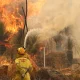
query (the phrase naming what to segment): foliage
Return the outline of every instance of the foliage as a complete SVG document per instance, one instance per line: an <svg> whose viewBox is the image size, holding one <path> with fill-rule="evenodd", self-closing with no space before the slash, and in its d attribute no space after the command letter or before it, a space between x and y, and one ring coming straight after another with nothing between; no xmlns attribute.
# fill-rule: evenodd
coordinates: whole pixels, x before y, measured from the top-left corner
<svg viewBox="0 0 80 80"><path fill-rule="evenodd" d="M30 51L28 52L33 54L33 55L38 52L38 48L37 37L35 36L30 36L27 40L27 44L26 42L27 47L27 51Z"/></svg>

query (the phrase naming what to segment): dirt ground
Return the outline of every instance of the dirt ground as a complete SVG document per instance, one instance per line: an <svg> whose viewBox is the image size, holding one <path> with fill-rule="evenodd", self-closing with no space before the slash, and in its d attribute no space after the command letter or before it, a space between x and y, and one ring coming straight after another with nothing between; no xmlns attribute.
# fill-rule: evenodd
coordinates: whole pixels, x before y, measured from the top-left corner
<svg viewBox="0 0 80 80"><path fill-rule="evenodd" d="M80 80L80 71L72 72L71 73L70 68L64 69L60 71L54 70L56 69L45 68L41 68L40 70L36 72L32 79L33 80ZM7 67L3 66L4 67L0 67L0 80L12 80L12 78L13 74L10 72L7 73Z"/></svg>

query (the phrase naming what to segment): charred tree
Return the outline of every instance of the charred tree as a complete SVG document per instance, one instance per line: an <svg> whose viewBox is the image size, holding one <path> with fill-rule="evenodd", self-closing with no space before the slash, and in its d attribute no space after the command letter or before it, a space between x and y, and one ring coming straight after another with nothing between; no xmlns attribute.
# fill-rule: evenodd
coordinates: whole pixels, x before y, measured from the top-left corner
<svg viewBox="0 0 80 80"><path fill-rule="evenodd" d="M5 52L6 48L4 44L1 43L4 43L4 41L7 35L4 35L4 26L2 22L0 22L0 55L1 55Z"/></svg>
<svg viewBox="0 0 80 80"><path fill-rule="evenodd" d="M67 49L68 49L67 53L67 57L69 62L69 65L72 65L73 59L73 50L72 52L73 45L72 41L69 36L68 40L68 44Z"/></svg>

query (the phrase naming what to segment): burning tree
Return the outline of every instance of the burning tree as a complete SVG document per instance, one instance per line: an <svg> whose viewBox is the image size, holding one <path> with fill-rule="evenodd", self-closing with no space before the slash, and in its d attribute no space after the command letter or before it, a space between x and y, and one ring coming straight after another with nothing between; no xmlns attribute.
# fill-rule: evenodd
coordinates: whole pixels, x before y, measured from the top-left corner
<svg viewBox="0 0 80 80"><path fill-rule="evenodd" d="M2 55L6 49L4 41L6 37L6 35L4 35L4 27L3 29L4 26L2 22L0 22L0 55Z"/></svg>

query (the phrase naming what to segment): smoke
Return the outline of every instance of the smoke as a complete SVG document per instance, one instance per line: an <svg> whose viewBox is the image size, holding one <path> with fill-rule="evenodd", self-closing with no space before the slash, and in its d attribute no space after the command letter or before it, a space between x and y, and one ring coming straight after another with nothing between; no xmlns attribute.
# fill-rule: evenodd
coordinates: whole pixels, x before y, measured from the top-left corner
<svg viewBox="0 0 80 80"><path fill-rule="evenodd" d="M50 34L50 32L54 34L55 36L55 32L58 32L62 30L68 26L70 25L74 26L76 23L76 18L80 17L79 16L80 11L79 10L80 4L79 6L80 2L79 0L78 1L74 0L46 0L46 1L43 7L42 8L41 13L36 16L31 16L29 20L28 18L28 24L29 28L35 28L39 27L42 28L42 35L45 34Z"/></svg>
<svg viewBox="0 0 80 80"><path fill-rule="evenodd" d="M79 29L80 24L80 16L79 18L80 14L80 9L79 11L80 6L80 2L79 0L75 1L77 0L28 0L28 14L30 14L30 16L28 18L28 28L31 29L36 28L40 28L42 29L39 36L40 38L40 40L45 40L51 37L56 35L58 32L62 31L62 30L70 25L71 25L71 29L72 33L71 35L74 40L75 43L76 41L76 45L78 43L80 43L80 38L79 40L80 36L79 38L80 28ZM21 9L22 5L23 6L25 10L25 1L27 0L23 0L17 1L19 0L14 0L11 5L12 6L16 6L14 7L19 6L20 8L18 9ZM38 15L33 15L36 14Z"/></svg>
<svg viewBox="0 0 80 80"><path fill-rule="evenodd" d="M79 37L80 31L80 9L79 11L80 7L80 0L75 1L77 0L46 0L45 3L42 8L39 14L35 16L31 16L28 20L28 26L30 29L35 28L40 28L42 29L40 35L39 34L40 41L47 40L45 39L49 39L49 38L54 36L64 29L70 25L72 26L70 26L71 28L71 35L68 35L72 37L74 44L74 45L77 50L78 51L74 53L79 53L80 51L79 52L80 48L80 35ZM78 54L77 57L79 56Z"/></svg>
<svg viewBox="0 0 80 80"><path fill-rule="evenodd" d="M59 33L61 31L68 26L71 25L71 31L72 31L71 35L74 41L75 46L79 46L77 47L79 48L80 42L80 38L79 34L80 34L80 10L79 11L80 7L80 0L75 1L77 0L28 0L28 28L31 29L36 28L34 29L39 28L41 29L40 35L39 33L39 40L42 41L43 41L52 37ZM22 14L22 6L23 6L25 10L25 1L27 0L8 0L8 3L6 3L6 9L10 11L11 13L17 6L19 7L19 11L21 12L17 13L15 14L20 14L18 13ZM10 3L9 5L9 1L11 1ZM4 0L3 3L5 3ZM79 49L78 50L79 53Z"/></svg>
<svg viewBox="0 0 80 80"><path fill-rule="evenodd" d="M60 31L62 30L69 25L70 25L70 18L69 20L70 16L70 9L71 5L70 7L70 1L68 0L63 1L65 0L48 0L50 1L47 0L46 1L39 15L38 16L34 16L30 18L28 23L30 27L33 27L34 26L35 29L35 26L43 28L42 29L42 31L40 35L40 39L44 40L45 38L49 38L56 34ZM31 26L32 24L33 26Z"/></svg>

